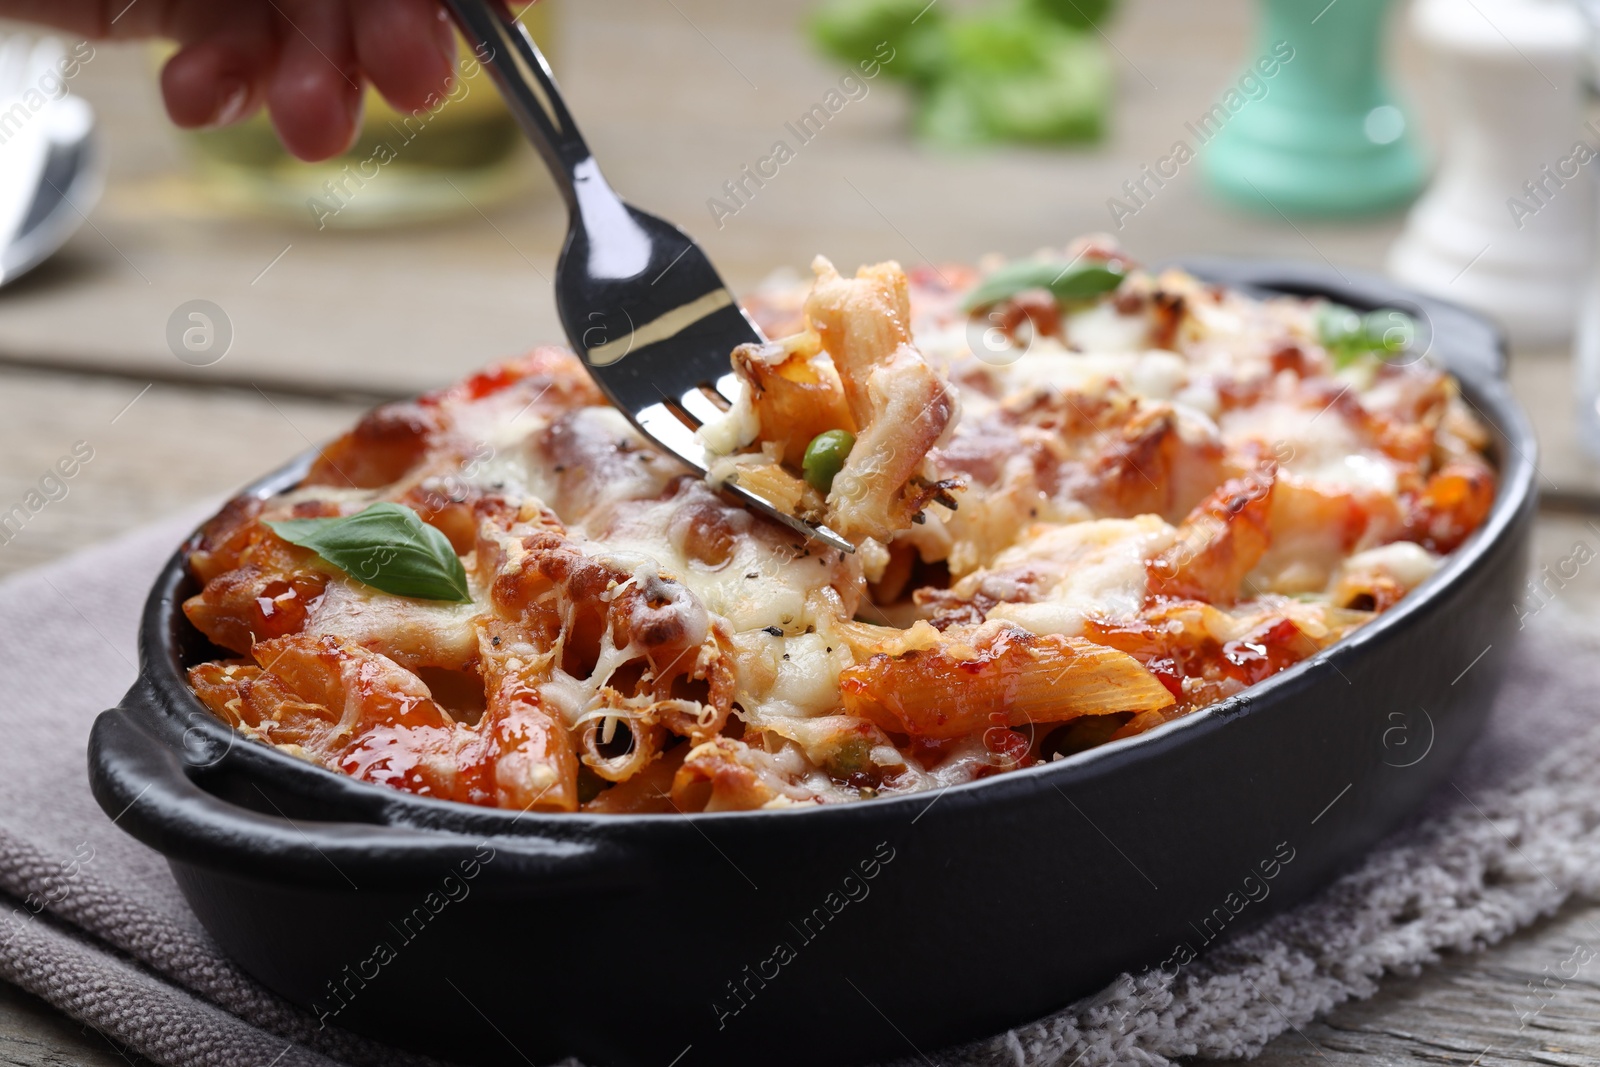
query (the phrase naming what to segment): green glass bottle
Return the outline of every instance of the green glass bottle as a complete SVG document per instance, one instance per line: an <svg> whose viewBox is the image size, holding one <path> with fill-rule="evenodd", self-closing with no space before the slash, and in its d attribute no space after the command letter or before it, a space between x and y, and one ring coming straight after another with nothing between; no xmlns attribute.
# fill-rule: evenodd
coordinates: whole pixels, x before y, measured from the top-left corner
<svg viewBox="0 0 1600 1067"><path fill-rule="evenodd" d="M1383 36L1389 0L1260 0L1261 20L1256 49L1246 73L1265 82L1265 93L1231 113L1201 152L1202 166L1210 187L1227 201L1254 210L1305 216L1372 214L1404 205L1420 190L1426 174L1407 118L1390 93L1383 72ZM1274 76L1261 79L1259 61L1279 59Z"/></svg>

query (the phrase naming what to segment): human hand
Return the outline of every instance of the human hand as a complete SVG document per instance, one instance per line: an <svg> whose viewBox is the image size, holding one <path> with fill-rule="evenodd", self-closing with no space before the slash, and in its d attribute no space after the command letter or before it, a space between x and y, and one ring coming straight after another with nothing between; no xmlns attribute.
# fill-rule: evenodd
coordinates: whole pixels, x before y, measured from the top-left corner
<svg viewBox="0 0 1600 1067"><path fill-rule="evenodd" d="M443 94L451 82L455 49L451 22L436 0L0 0L0 16L37 22L96 39L170 38L180 46L161 72L162 93L170 118L182 128L206 128L239 122L265 104L282 143L295 156L314 162L346 151L360 128L363 89L370 82L392 104L406 113L428 106L430 94Z"/></svg>

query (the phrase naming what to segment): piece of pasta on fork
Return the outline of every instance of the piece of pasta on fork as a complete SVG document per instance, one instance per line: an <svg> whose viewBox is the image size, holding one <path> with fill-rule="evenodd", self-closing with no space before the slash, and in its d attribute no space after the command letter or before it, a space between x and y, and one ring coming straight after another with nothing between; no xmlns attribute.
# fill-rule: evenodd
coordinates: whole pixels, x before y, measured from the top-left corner
<svg viewBox="0 0 1600 1067"><path fill-rule="evenodd" d="M900 266L892 261L861 268L854 278L844 278L824 256L813 261L814 285L805 305L806 329L795 335L765 345L744 345L733 354L733 368L743 390L739 401L722 422L705 426L700 435L721 457L709 471L713 483L732 479L788 507L808 521L824 523L855 542L870 538L881 545L923 518L931 502L955 510L961 480L936 477L927 464L928 453L947 437L958 417L957 394L942 373L925 360L912 341L908 282Z"/></svg>

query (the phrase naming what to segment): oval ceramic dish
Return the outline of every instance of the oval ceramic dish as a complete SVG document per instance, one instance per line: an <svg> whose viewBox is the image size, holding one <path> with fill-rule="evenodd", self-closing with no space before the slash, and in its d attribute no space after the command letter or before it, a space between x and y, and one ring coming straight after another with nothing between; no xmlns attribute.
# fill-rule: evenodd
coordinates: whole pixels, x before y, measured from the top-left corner
<svg viewBox="0 0 1600 1067"><path fill-rule="evenodd" d="M1532 432L1503 382L1501 340L1481 319L1367 277L1281 263L1187 263L1199 276L1260 291L1320 293L1355 307L1404 306L1431 326L1432 345L1492 430L1500 491L1489 520L1421 587L1348 639L1228 700L1149 732L1065 759L933 793L803 810L666 816L528 815L438 801L345 778L234 734L190 695L183 668L213 652L179 610L196 588L179 553L163 569L143 614L141 677L124 701L96 722L89 750L94 794L125 830L164 854L195 912L225 951L269 988L342 1027L457 1062L521 1064L577 1055L593 1067L862 1063L932 1051L1037 1018L1099 988L1123 970L1167 965L1316 891L1386 834L1436 786L1482 726L1513 647L1515 601L1535 509ZM264 496L293 485L305 469L305 458L251 488Z"/></svg>

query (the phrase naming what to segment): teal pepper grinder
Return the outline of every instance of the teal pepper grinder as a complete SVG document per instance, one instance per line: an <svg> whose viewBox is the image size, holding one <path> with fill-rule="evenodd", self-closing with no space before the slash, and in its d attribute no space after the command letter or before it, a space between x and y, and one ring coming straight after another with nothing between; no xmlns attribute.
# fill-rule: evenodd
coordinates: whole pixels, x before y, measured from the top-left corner
<svg viewBox="0 0 1600 1067"><path fill-rule="evenodd" d="M1204 132L1219 126L1201 149L1202 166L1211 187L1227 201L1253 210L1300 215L1351 215L1378 212L1405 204L1419 191L1426 175L1406 117L1389 93L1382 70L1382 39L1389 0L1260 0L1262 17L1256 51L1243 76L1222 99L1194 129Z"/></svg>

